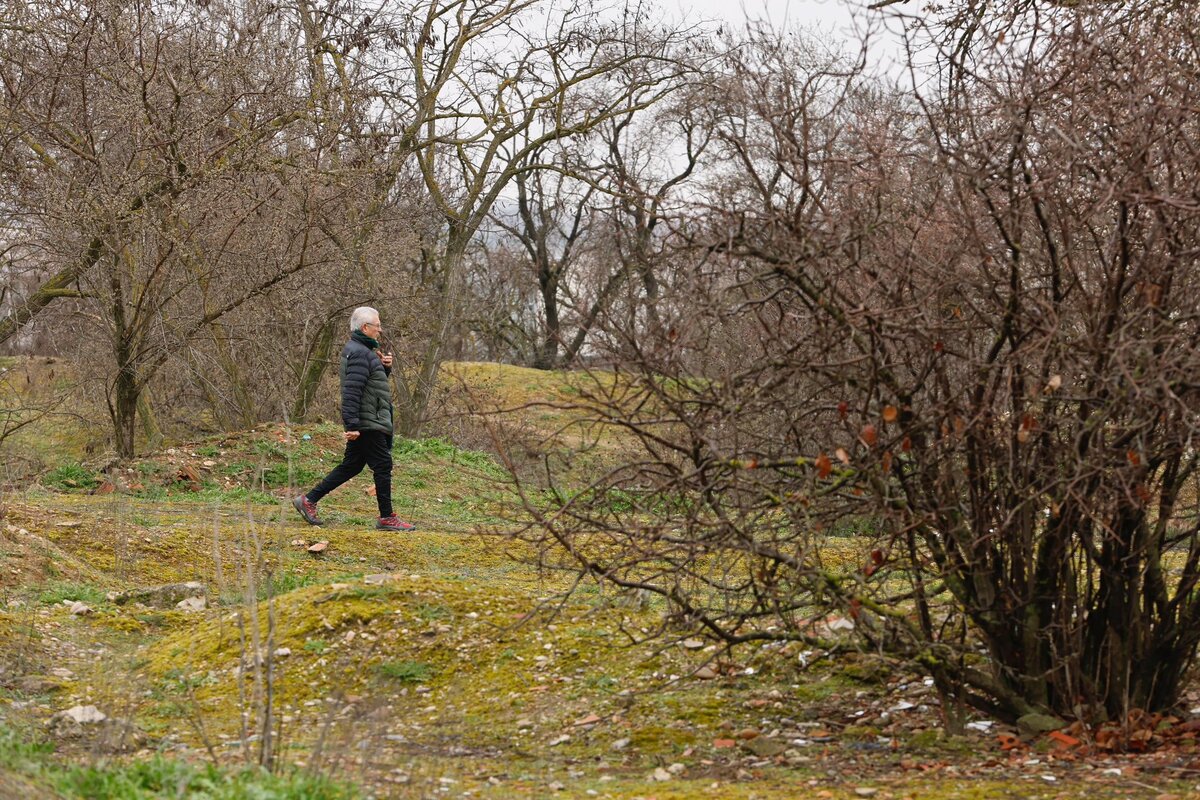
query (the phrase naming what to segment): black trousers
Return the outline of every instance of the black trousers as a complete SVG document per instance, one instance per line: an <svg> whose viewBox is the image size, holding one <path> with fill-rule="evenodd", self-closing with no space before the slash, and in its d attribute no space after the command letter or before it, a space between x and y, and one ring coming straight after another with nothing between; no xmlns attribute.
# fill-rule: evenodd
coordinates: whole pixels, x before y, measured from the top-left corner
<svg viewBox="0 0 1200 800"><path fill-rule="evenodd" d="M373 471L379 515L384 518L392 515L391 474L393 463L391 454L393 437L380 431L362 431L357 439L347 442L342 462L336 467L313 489L306 494L308 500L315 504L326 495L361 472L365 465L369 465Z"/></svg>

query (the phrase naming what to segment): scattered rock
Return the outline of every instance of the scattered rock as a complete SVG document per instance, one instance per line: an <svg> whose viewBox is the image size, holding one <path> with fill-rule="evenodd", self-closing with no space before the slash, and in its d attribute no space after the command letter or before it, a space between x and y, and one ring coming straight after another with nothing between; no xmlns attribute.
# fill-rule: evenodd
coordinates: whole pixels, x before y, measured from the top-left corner
<svg viewBox="0 0 1200 800"><path fill-rule="evenodd" d="M759 736L760 732L756 729L752 728L747 728L740 731L736 734L737 738L744 740L751 740Z"/></svg>
<svg viewBox="0 0 1200 800"><path fill-rule="evenodd" d="M307 540L298 538L291 541L291 546L296 547L307 547L308 545Z"/></svg>
<svg viewBox="0 0 1200 800"><path fill-rule="evenodd" d="M742 746L751 753L761 758L772 758L781 754L788 749L788 745L784 742L777 739L766 737L757 737L744 741Z"/></svg>
<svg viewBox="0 0 1200 800"><path fill-rule="evenodd" d="M718 676L715 670L706 665L701 667L694 673L694 677L703 680L710 680L714 679Z"/></svg>
<svg viewBox="0 0 1200 800"><path fill-rule="evenodd" d="M292 653L291 649L286 647L278 647L274 652L274 656L277 658L284 658L290 656Z"/></svg>
<svg viewBox="0 0 1200 800"><path fill-rule="evenodd" d="M571 741L571 736L567 734L562 734L552 739L548 742L548 746L552 747L567 743Z"/></svg>
<svg viewBox="0 0 1200 800"><path fill-rule="evenodd" d="M631 738L621 738L616 740L610 745L610 749L617 751L623 750L628 747L631 742Z"/></svg>
<svg viewBox="0 0 1200 800"><path fill-rule="evenodd" d="M179 601L176 605L177 609L187 612L195 612L204 610L207 606L207 602L205 597L190 597Z"/></svg>
<svg viewBox="0 0 1200 800"><path fill-rule="evenodd" d="M382 585L394 580L395 576L386 573L384 574L376 574L364 576L363 580L365 584L377 586Z"/></svg>
<svg viewBox="0 0 1200 800"><path fill-rule="evenodd" d="M25 695L34 695L50 693L61 689L63 685L57 680L45 676L27 675L16 679L12 682L11 686Z"/></svg>
<svg viewBox="0 0 1200 800"><path fill-rule="evenodd" d="M1057 717L1038 713L1029 713L1017 719L1017 727L1025 735L1037 735L1061 729L1067 724Z"/></svg>
<svg viewBox="0 0 1200 800"><path fill-rule="evenodd" d="M328 541L319 541L307 547L307 551L311 553L318 554L323 553L328 547Z"/></svg>
<svg viewBox="0 0 1200 800"><path fill-rule="evenodd" d="M63 721L80 725L95 724L102 722L109 717L93 705L78 705L57 713L50 718L50 723L53 724L57 721Z"/></svg>
<svg viewBox="0 0 1200 800"><path fill-rule="evenodd" d="M705 642L703 640L695 639L687 639L682 642L682 646L686 649L701 649L705 646Z"/></svg>
<svg viewBox="0 0 1200 800"><path fill-rule="evenodd" d="M863 797L870 797L876 795L879 789L872 787L857 787L854 791L856 796Z"/></svg>
<svg viewBox="0 0 1200 800"><path fill-rule="evenodd" d="M658 767L648 776L650 780L662 782L671 780L674 776L662 767Z"/></svg>
<svg viewBox="0 0 1200 800"><path fill-rule="evenodd" d="M84 616L94 613L91 607L80 601L73 601L69 608L71 615Z"/></svg>
<svg viewBox="0 0 1200 800"><path fill-rule="evenodd" d="M573 722L573 726L578 727L583 727L592 726L601 721L601 717L593 713Z"/></svg>
<svg viewBox="0 0 1200 800"><path fill-rule="evenodd" d="M181 600L194 597L206 597L206 590L204 584L196 581L190 581L136 589L117 594L113 597L113 601L119 605L135 602L151 607L165 609L176 607Z"/></svg>
<svg viewBox="0 0 1200 800"><path fill-rule="evenodd" d="M718 738L713 740L712 746L716 749L734 748L737 744L736 740L727 738Z"/></svg>
<svg viewBox="0 0 1200 800"><path fill-rule="evenodd" d="M686 766L681 763L673 763L667 767L667 771L673 776L677 776L686 771Z"/></svg>

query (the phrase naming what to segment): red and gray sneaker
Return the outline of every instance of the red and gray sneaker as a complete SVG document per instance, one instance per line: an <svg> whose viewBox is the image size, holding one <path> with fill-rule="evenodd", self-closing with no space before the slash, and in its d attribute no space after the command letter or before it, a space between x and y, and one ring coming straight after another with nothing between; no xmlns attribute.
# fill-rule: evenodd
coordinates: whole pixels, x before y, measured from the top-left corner
<svg viewBox="0 0 1200 800"><path fill-rule="evenodd" d="M376 527L377 530L403 531L410 531L415 530L415 525L401 520L394 514L387 517L380 517L377 522Z"/></svg>
<svg viewBox="0 0 1200 800"><path fill-rule="evenodd" d="M293 498L292 504L308 524L315 526L322 526L322 521L318 518L316 505L308 500L305 494Z"/></svg>

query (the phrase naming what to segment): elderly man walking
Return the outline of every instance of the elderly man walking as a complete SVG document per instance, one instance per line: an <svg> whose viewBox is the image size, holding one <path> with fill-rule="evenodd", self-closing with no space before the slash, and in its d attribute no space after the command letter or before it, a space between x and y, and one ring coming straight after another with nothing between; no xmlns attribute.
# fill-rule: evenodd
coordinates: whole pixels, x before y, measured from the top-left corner
<svg viewBox="0 0 1200 800"><path fill-rule="evenodd" d="M327 494L361 472L365 465L369 465L373 471L379 514L376 529L408 532L416 527L395 517L392 507L391 484L393 425L390 378L392 355L377 352L382 329L377 309L359 306L350 316L351 339L342 350L340 361L341 407L346 447L342 462L336 467L312 490L293 499L293 506L310 525L322 525L315 506Z"/></svg>

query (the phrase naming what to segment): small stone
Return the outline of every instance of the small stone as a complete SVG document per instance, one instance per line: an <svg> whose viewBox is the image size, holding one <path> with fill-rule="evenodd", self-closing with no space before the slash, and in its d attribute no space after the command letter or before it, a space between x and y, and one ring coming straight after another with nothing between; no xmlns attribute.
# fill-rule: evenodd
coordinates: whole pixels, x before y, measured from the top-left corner
<svg viewBox="0 0 1200 800"><path fill-rule="evenodd" d="M363 580L365 584L377 586L382 585L394 579L393 576L389 574L373 574L371 575L364 576Z"/></svg>
<svg viewBox="0 0 1200 800"><path fill-rule="evenodd" d="M682 646L686 649L696 650L697 649L701 649L705 646L705 642L703 640L695 639L687 639L682 642Z"/></svg>
<svg viewBox="0 0 1200 800"><path fill-rule="evenodd" d="M548 742L548 746L554 747L571 741L571 735L563 734L552 739Z"/></svg>
<svg viewBox="0 0 1200 800"><path fill-rule="evenodd" d="M60 682L44 676L27 675L19 678L14 681L12 685L21 692L28 695L43 694L60 690L63 688Z"/></svg>
<svg viewBox="0 0 1200 800"><path fill-rule="evenodd" d="M328 541L319 541L307 547L307 551L311 553L318 554L324 552L328 547Z"/></svg>
<svg viewBox="0 0 1200 800"><path fill-rule="evenodd" d="M196 612L204 610L207 606L206 598L202 597L189 597L178 602L175 607L180 610L187 612Z"/></svg>
<svg viewBox="0 0 1200 800"><path fill-rule="evenodd" d="M783 753L788 749L787 744L777 739L766 737L758 737L744 741L743 747L748 751L760 758L772 758Z"/></svg>
<svg viewBox="0 0 1200 800"><path fill-rule="evenodd" d="M1036 735L1058 730L1064 727L1066 723L1062 720L1056 717L1044 714L1031 713L1018 718L1017 727L1023 733L1029 735Z"/></svg>
<svg viewBox="0 0 1200 800"><path fill-rule="evenodd" d="M566 788L564 783L557 781L555 781L548 784L549 789L556 792L564 790Z"/></svg>
<svg viewBox="0 0 1200 800"><path fill-rule="evenodd" d="M209 468L215 466L216 462L210 459L207 459L202 462L204 467Z"/></svg>
<svg viewBox="0 0 1200 800"><path fill-rule="evenodd" d="M703 680L712 680L719 676L717 674L710 666L705 665L701 667L694 673L694 677Z"/></svg>
<svg viewBox="0 0 1200 800"><path fill-rule="evenodd" d="M686 766L681 763L673 763L666 768L669 773L674 776L677 776L686 771Z"/></svg>
<svg viewBox="0 0 1200 800"><path fill-rule="evenodd" d="M304 539L297 538L291 541L291 546L296 547L308 547L308 542Z"/></svg>
<svg viewBox="0 0 1200 800"><path fill-rule="evenodd" d="M879 789L872 787L858 787L854 790L856 796L863 797L870 797L876 795Z"/></svg>
<svg viewBox="0 0 1200 800"><path fill-rule="evenodd" d="M80 724L93 724L100 723L107 719L107 715L102 712L94 705L78 705L71 708L55 714L51 719L63 719Z"/></svg>
<svg viewBox="0 0 1200 800"><path fill-rule="evenodd" d="M661 767L657 767L649 777L652 780L662 782L671 780L673 777L671 773Z"/></svg>
<svg viewBox="0 0 1200 800"><path fill-rule="evenodd" d="M610 749L617 751L623 750L628 747L631 742L631 738L621 738L616 740L610 745Z"/></svg>
<svg viewBox="0 0 1200 800"><path fill-rule="evenodd" d="M73 601L70 606L70 612L72 615L81 616L92 614L94 610L89 606L79 601Z"/></svg>
<svg viewBox="0 0 1200 800"><path fill-rule="evenodd" d="M286 647L278 647L274 652L274 656L277 658L284 658L290 656L292 653L291 649Z"/></svg>
<svg viewBox="0 0 1200 800"><path fill-rule="evenodd" d="M744 740L751 740L759 736L760 732L756 729L752 728L747 728L737 732L737 738Z"/></svg>

